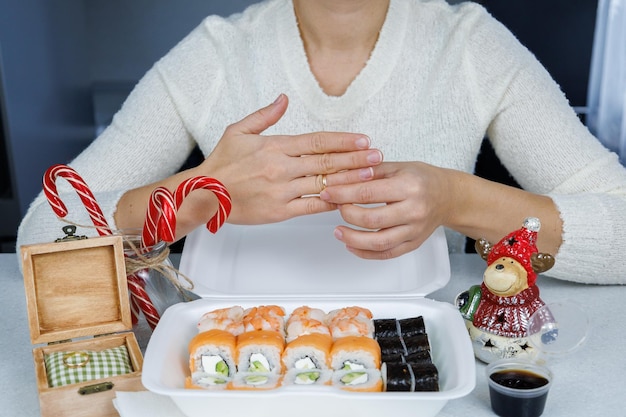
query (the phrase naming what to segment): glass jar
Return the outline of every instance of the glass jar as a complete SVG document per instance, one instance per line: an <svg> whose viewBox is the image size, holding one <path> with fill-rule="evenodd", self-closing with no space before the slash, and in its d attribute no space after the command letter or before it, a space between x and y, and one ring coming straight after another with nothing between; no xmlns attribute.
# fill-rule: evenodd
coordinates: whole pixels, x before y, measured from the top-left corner
<svg viewBox="0 0 626 417"><path fill-rule="evenodd" d="M167 242L161 241L150 247L141 247L141 230L121 231L124 241L124 251L126 258L126 266L128 282L130 293L130 301L134 330L138 330L141 324L139 319L143 315L149 327L153 330L156 326L160 318L167 308L177 303L191 301L200 297L190 291L194 285L189 281L181 280L169 257L169 250Z"/></svg>

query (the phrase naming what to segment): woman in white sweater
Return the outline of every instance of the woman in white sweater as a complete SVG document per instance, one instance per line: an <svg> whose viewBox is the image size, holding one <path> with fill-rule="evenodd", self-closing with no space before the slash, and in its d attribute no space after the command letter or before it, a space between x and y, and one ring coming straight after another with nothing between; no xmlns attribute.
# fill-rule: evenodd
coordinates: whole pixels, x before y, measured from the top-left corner
<svg viewBox="0 0 626 417"><path fill-rule="evenodd" d="M156 185L175 186L182 178L200 174L220 179L233 195L233 212L229 221L237 223L265 223L338 207L345 220L356 227L338 226L335 234L357 257L389 259L415 249L440 225L447 227L451 252L463 250L463 235L495 241L521 225L526 216L540 217L542 226L537 243L540 251L555 254L557 261L549 275L575 281L601 283L626 282L626 218L626 169L582 125L554 81L528 50L480 6L469 2L454 7L441 0L267 0L229 18L209 17L145 74L107 130L71 163L93 189L111 224L118 228L141 227L149 193ZM60 225L41 196L33 204L19 229L18 244L47 241L57 236ZM484 136L488 136L497 154L524 190L486 181L471 174ZM211 217L217 203L205 193L195 193L179 217L179 238ZM196 144L208 158L199 166L175 175ZM322 139L315 162L297 156L311 152L311 138ZM320 198L300 199L299 195L320 192L319 174L328 174ZM83 210L78 203L69 209L76 221ZM388 203L367 209L348 203ZM374 149L358 148L366 134ZM243 118L278 97L273 104L247 119ZM284 148L292 140L294 149Z"/></svg>

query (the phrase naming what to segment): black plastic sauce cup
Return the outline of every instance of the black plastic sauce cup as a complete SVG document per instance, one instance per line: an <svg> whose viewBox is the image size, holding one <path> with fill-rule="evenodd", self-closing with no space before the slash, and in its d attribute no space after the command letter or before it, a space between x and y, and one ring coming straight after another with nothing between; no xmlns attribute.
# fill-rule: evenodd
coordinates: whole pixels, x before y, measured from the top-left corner
<svg viewBox="0 0 626 417"><path fill-rule="evenodd" d="M492 410L500 417L538 417L543 413L553 377L551 372L547 367L531 362L522 361L517 359L505 359L494 362L487 366L486 372L488 381Z"/></svg>

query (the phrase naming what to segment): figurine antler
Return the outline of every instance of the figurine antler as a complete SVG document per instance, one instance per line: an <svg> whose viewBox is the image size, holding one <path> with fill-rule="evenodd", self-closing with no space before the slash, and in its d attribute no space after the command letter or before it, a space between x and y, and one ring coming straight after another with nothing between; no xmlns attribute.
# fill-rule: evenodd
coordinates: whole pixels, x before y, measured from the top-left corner
<svg viewBox="0 0 626 417"><path fill-rule="evenodd" d="M489 253L490 253L493 247L492 244L485 239L483 238L479 238L481 239L476 240L475 245L476 252L480 255L483 260L487 261Z"/></svg>
<svg viewBox="0 0 626 417"><path fill-rule="evenodd" d="M537 273L541 273L546 271L550 269L554 266L555 260L553 256L549 254L545 253L535 253L531 255L531 263L533 270Z"/></svg>

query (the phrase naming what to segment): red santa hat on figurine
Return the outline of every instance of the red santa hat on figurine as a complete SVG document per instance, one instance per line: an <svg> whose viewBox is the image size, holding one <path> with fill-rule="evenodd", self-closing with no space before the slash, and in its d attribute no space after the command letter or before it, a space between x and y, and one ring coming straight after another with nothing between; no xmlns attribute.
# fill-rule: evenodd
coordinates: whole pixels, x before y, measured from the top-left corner
<svg viewBox="0 0 626 417"><path fill-rule="evenodd" d="M538 218L530 217L523 222L523 227L513 232L506 236L495 245L493 247L487 258L487 264L490 265L495 261L503 257L509 257L517 261L524 267L527 272L527 279L529 287L535 285L537 274L533 268L531 256L538 252L536 245L538 231L540 230L541 224Z"/></svg>

